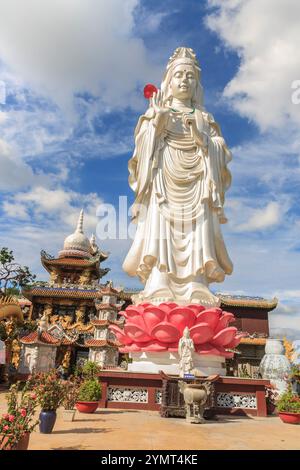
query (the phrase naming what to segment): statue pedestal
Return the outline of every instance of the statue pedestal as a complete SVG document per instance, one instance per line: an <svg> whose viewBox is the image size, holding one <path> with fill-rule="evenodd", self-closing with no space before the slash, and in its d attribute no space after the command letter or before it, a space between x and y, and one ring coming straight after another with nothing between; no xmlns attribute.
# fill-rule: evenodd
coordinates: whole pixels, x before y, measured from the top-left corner
<svg viewBox="0 0 300 470"><path fill-rule="evenodd" d="M130 356L133 362L128 364L128 372L158 374L161 369L164 373L172 375L179 375L179 363L180 359L178 353L174 352L150 352L131 352ZM218 374L219 375L226 375L225 358L220 356L212 355L200 355L193 352L193 357L194 369L197 369L199 375L206 376Z"/></svg>

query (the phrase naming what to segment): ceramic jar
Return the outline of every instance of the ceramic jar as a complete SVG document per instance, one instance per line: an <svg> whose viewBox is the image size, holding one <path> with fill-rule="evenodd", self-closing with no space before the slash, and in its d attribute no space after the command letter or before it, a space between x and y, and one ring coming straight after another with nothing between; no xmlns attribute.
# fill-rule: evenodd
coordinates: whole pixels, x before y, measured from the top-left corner
<svg viewBox="0 0 300 470"><path fill-rule="evenodd" d="M262 378L270 380L271 384L275 386L281 394L287 389L287 381L285 380L286 376L290 373L291 369L291 365L289 361L285 355L285 350L283 345L283 341L279 339L267 339L265 349L265 354L260 364L260 373Z"/></svg>

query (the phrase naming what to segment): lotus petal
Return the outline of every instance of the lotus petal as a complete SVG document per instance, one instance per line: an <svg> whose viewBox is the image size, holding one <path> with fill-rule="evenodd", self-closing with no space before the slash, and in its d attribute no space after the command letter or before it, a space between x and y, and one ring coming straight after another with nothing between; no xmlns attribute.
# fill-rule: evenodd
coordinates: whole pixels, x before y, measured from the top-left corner
<svg viewBox="0 0 300 470"><path fill-rule="evenodd" d="M203 344L205 345L200 345L196 347L196 351L198 354L205 355L220 355L220 349L210 344Z"/></svg>
<svg viewBox="0 0 300 470"><path fill-rule="evenodd" d="M135 342L147 342L151 340L151 337L142 329L140 327L133 324L126 324L124 328L125 334Z"/></svg>
<svg viewBox="0 0 300 470"><path fill-rule="evenodd" d="M159 315L163 314L164 316L165 314L165 313L159 306L151 305L149 306L144 309L144 313L150 312L151 313L157 313Z"/></svg>
<svg viewBox="0 0 300 470"><path fill-rule="evenodd" d="M150 334L153 328L159 323L164 321L166 316L166 313L161 309L157 307L153 306L151 307L147 307L144 312L143 315L143 319L145 324L145 328L148 333L149 334Z"/></svg>
<svg viewBox="0 0 300 470"><path fill-rule="evenodd" d="M109 328L115 335L118 341L123 345L127 345L132 344L133 340L125 335L124 332L124 330L121 330L118 326L114 325L110 325Z"/></svg>
<svg viewBox="0 0 300 470"><path fill-rule="evenodd" d="M129 319L133 318L137 316L140 316L142 312L140 311L136 308L129 308L132 306L128 306L130 307L127 307L126 312L127 318Z"/></svg>
<svg viewBox="0 0 300 470"><path fill-rule="evenodd" d="M174 308L178 307L178 304L177 304L173 302L164 302L160 304L159 307L166 307L170 310L172 310Z"/></svg>
<svg viewBox="0 0 300 470"><path fill-rule="evenodd" d="M234 338L238 329L235 327L229 327L224 329L215 335L212 340L212 343L217 346L225 346L231 342Z"/></svg>
<svg viewBox="0 0 300 470"><path fill-rule="evenodd" d="M214 331L217 326L220 317L222 313L222 309L215 307L217 308L206 309L199 313L197 316L196 324L204 322L204 323L208 323L213 331Z"/></svg>
<svg viewBox="0 0 300 470"><path fill-rule="evenodd" d="M169 344L167 349L169 350L167 351L174 352L178 352L178 341L170 344Z"/></svg>
<svg viewBox="0 0 300 470"><path fill-rule="evenodd" d="M207 308L203 306L198 304L190 304L186 306L189 308L190 308L197 314L206 309Z"/></svg>
<svg viewBox="0 0 300 470"><path fill-rule="evenodd" d="M196 315L193 311L193 310L186 307L176 307L170 311L167 317L168 317L168 321L178 329L181 336L186 326L187 328L191 328L194 324L196 320Z"/></svg>
<svg viewBox="0 0 300 470"><path fill-rule="evenodd" d="M208 323L202 323L197 324L190 329L190 335L195 344L195 345L207 343L213 336L214 334L213 330L210 327Z"/></svg>
<svg viewBox="0 0 300 470"><path fill-rule="evenodd" d="M129 320L125 323L128 325L133 325L137 326L143 330L147 332L148 331L144 320L144 316L140 314L140 315L132 317L133 318L127 319Z"/></svg>
<svg viewBox="0 0 300 470"><path fill-rule="evenodd" d="M155 326L164 321L166 315L164 312L160 311L153 311L145 312L143 315L143 319L145 324L145 328L148 334L151 335L151 332Z"/></svg>
<svg viewBox="0 0 300 470"><path fill-rule="evenodd" d="M219 320L219 321L215 330L215 334L219 332L228 326L228 324L235 320L235 318L233 314L229 312L223 312L223 314Z"/></svg>
<svg viewBox="0 0 300 470"><path fill-rule="evenodd" d="M120 349L120 352L125 353L133 352L137 352L140 351L140 348L134 343L132 344Z"/></svg>
<svg viewBox="0 0 300 470"><path fill-rule="evenodd" d="M148 306L153 305L151 303L147 302L143 302L139 304L138 307L140 307L144 309L145 308Z"/></svg>
<svg viewBox="0 0 300 470"><path fill-rule="evenodd" d="M155 337L157 340L163 343L173 343L179 340L180 336L180 332L179 331L175 326L168 322L163 322L155 326L151 332L151 336Z"/></svg>
<svg viewBox="0 0 300 470"><path fill-rule="evenodd" d="M245 334L241 333L243 334L240 334L236 336L235 337L231 342L226 345L226 348L234 348L238 346L242 338L245 337Z"/></svg>

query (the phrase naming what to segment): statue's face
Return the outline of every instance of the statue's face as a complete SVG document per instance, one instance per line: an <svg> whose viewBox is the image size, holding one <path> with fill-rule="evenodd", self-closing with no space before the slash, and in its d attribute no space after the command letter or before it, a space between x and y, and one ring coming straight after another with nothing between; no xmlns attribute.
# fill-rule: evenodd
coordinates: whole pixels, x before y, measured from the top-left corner
<svg viewBox="0 0 300 470"><path fill-rule="evenodd" d="M184 100L192 98L197 84L196 77L194 69L191 65L179 64L181 65L176 66L174 70L172 78L170 84L172 96L178 99Z"/></svg>

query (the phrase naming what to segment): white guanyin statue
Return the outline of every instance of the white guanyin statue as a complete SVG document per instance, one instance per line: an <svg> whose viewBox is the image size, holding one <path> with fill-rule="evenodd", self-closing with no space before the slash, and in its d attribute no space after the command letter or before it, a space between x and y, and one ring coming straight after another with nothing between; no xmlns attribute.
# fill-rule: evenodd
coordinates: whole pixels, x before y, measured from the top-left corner
<svg viewBox="0 0 300 470"><path fill-rule="evenodd" d="M190 337L189 327L185 327L184 332L183 330L183 335L180 339L178 345L178 352L180 360L179 363L179 376L183 378L185 374L191 374L193 369L193 353L195 349L193 341Z"/></svg>
<svg viewBox="0 0 300 470"><path fill-rule="evenodd" d="M135 192L135 201L132 208L132 216L137 225L135 238L122 267L131 276L138 276L145 286L143 291L133 299L135 303L147 301L157 304L164 301L174 301L179 304L200 303L210 306L218 306L219 300L208 290L208 285L213 282L222 282L227 274L231 274L233 266L226 249L219 225L227 222L223 209L225 193L231 183L231 175L226 166L232 157L221 134L220 128L212 116L204 108L199 64L192 49L182 47L176 49L168 63L161 87L150 100L150 105L145 114L140 117L135 132L135 151L129 162L129 185Z"/></svg>

